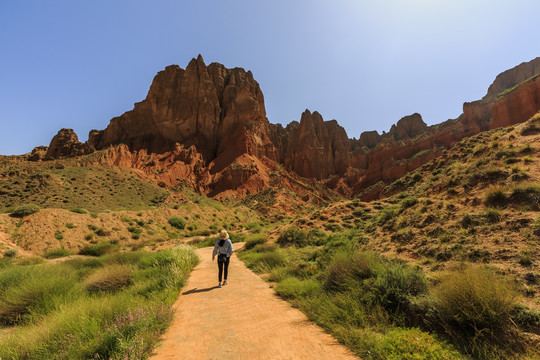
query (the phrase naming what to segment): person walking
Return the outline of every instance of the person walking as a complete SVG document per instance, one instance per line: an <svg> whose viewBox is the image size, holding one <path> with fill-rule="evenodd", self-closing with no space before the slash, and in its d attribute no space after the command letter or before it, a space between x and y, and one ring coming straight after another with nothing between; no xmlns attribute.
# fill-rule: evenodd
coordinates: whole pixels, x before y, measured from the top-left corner
<svg viewBox="0 0 540 360"><path fill-rule="evenodd" d="M214 261L217 254L218 258L218 285L220 288L224 285L228 285L229 283L227 279L228 277L228 269L230 258L233 253L234 249L232 243L226 230L221 230L216 241L212 254L212 261Z"/></svg>

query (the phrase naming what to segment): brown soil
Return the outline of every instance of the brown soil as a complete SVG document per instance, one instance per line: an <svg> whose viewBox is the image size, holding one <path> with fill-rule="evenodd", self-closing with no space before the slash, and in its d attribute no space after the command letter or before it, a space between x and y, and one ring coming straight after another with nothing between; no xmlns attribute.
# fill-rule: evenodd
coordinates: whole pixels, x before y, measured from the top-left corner
<svg viewBox="0 0 540 360"><path fill-rule="evenodd" d="M265 282L252 272L233 254L229 270L229 285L218 289L217 268L216 263L211 260L211 248L198 249L201 262L192 273L188 283L175 304L176 315L172 325L165 335L162 345L158 347L152 360L176 359L292 359L359 359L319 327L309 321L305 315L277 297Z"/></svg>

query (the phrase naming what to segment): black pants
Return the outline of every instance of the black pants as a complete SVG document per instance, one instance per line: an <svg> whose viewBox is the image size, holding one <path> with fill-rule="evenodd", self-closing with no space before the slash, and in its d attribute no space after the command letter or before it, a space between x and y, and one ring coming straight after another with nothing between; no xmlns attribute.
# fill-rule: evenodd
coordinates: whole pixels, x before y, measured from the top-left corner
<svg viewBox="0 0 540 360"><path fill-rule="evenodd" d="M226 261L224 262L220 262L218 259L218 266L219 272L218 277L220 283L222 280L223 274L224 276L224 280L227 280L228 272L229 260L230 262L230 257L226 257ZM224 275L223 273L224 270Z"/></svg>

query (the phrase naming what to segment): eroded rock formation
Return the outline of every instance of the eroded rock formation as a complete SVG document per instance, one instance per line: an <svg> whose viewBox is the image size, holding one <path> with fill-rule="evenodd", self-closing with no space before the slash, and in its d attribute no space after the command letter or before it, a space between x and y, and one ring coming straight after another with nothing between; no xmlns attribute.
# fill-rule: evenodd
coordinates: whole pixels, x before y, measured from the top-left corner
<svg viewBox="0 0 540 360"><path fill-rule="evenodd" d="M91 145L87 143L80 143L76 134L72 129L67 129L63 128L53 138L43 159L46 160L90 154L95 151L95 148Z"/></svg>
<svg viewBox="0 0 540 360"><path fill-rule="evenodd" d="M208 195L247 196L271 186L283 187L309 198L309 190L316 187L298 179L310 179L350 197L361 192L366 200L376 198L383 186L376 186L380 181L389 182L419 167L462 139L482 131L525 121L540 110L540 57L498 75L483 100L464 104L463 113L458 119L428 127L417 113L402 118L386 133L379 135L375 130L361 133L359 140L349 139L345 131L335 120L327 121L317 112L304 111L299 122L293 121L285 127L279 124L271 124L267 121L263 95L251 72L240 68L228 69L217 63L206 65L200 56L191 61L185 70L174 64L156 75L145 100L135 104L134 109L112 120L105 130L91 130L87 144L81 144L73 130L63 129L54 137L44 156L44 149L37 150L29 157L34 160L83 155L101 149L96 161L136 169L140 174L165 187L189 186Z"/></svg>
<svg viewBox="0 0 540 360"><path fill-rule="evenodd" d="M269 138L269 128L264 105L264 97L251 72L240 68L228 69L216 62L206 66L200 55L189 63L185 70L176 65L169 66L156 75L145 100L135 105L134 109L112 120L109 126L103 131L92 131L89 137L89 143L99 149L115 144L122 143L157 152L170 150L177 142L187 147L194 145L208 163L219 157L226 158L220 162L227 162L245 153L260 157L264 156L277 161L277 153ZM159 143L151 142L156 138L160 139Z"/></svg>

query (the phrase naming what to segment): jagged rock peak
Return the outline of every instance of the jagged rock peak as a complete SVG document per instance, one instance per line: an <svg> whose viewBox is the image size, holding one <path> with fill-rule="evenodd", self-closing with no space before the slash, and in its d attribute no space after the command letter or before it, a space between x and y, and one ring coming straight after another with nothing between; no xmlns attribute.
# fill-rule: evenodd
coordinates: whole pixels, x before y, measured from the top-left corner
<svg viewBox="0 0 540 360"><path fill-rule="evenodd" d="M374 131L368 131L362 132L360 136L359 141L360 146L364 146L369 148L373 148L381 141L381 137L376 130L372 130Z"/></svg>
<svg viewBox="0 0 540 360"><path fill-rule="evenodd" d="M324 179L336 174L340 175L344 174L350 164L349 153L350 147L349 140L345 131L336 121L324 121L320 113L316 111L312 113L307 109L302 113L300 122L297 127L292 127L288 141L288 145L285 153L284 160L285 166L291 169L301 176L319 179Z"/></svg>
<svg viewBox="0 0 540 360"><path fill-rule="evenodd" d="M397 124L392 126L388 134L392 136L396 140L404 140L413 138L417 136L426 131L428 127L423 120L420 114L414 112L414 114L401 118L397 123Z"/></svg>
<svg viewBox="0 0 540 360"><path fill-rule="evenodd" d="M231 144L230 140L234 139L237 151L245 151L250 154L265 156L276 160L277 154L270 141L263 94L251 73L241 68L229 69L218 63L205 64L203 59L200 55L190 61L185 70L176 65L168 66L156 75L145 100L135 105L134 109L112 120L107 128L100 132L93 132L89 137L89 143L100 149L113 144L125 143L133 147L135 143L152 151L163 151L148 144L149 139L163 139L166 146L170 146L177 142L188 147L194 145L207 161L211 161L228 150Z"/></svg>
<svg viewBox="0 0 540 360"><path fill-rule="evenodd" d="M73 129L62 128L53 138L44 157L44 160L55 159L65 157L71 157L89 154L95 151L94 147L86 143L81 143Z"/></svg>
<svg viewBox="0 0 540 360"><path fill-rule="evenodd" d="M487 100L493 100L502 92L513 87L530 78L540 74L540 56L528 62L524 62L511 69L505 71L497 76L489 88L487 93L483 98Z"/></svg>

